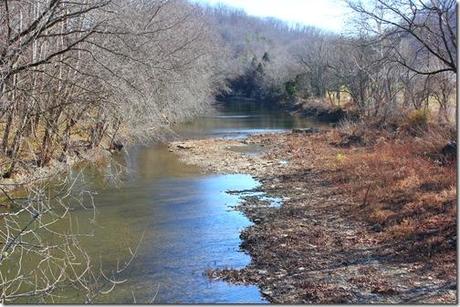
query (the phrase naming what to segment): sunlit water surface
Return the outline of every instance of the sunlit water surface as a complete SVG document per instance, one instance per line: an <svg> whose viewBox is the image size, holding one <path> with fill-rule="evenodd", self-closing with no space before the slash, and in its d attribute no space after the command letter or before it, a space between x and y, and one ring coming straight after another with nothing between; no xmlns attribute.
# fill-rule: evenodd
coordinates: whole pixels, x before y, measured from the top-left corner
<svg viewBox="0 0 460 307"><path fill-rule="evenodd" d="M133 247L141 240L135 259L120 277L128 280L114 289L110 294L101 296L95 301L110 303L149 303L266 303L256 286L239 286L220 281L211 281L205 274L209 268L242 268L250 262L250 257L240 250L240 231L251 224L248 219L231 207L239 202L239 195L225 193L230 190L248 190L257 187L259 183L247 175L203 175L197 167L189 166L179 161L177 156L169 151L165 145L133 146L125 153L117 156L116 160L128 170L120 175L114 175L116 168L114 163L102 171L87 167L83 170L74 170L70 176L79 176L77 188L95 192L94 201L96 208L96 224L91 222L93 210L76 209L71 215L79 221L79 231L83 233L94 233L91 237L83 238L83 246L93 258L100 260L106 270L114 269L118 260L126 259L128 255L128 246ZM198 118L177 128L178 135L185 138L220 137L240 138L252 133L275 132L296 127L312 127L317 123L245 102L235 102L230 105L218 106L215 113ZM82 298L71 289L64 289L62 302L79 302Z"/></svg>

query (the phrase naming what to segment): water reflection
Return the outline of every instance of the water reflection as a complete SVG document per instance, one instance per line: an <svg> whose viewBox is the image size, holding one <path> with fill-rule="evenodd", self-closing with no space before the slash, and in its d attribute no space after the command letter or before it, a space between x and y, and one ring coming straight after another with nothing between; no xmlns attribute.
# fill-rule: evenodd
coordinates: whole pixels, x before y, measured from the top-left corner
<svg viewBox="0 0 460 307"><path fill-rule="evenodd" d="M276 109L271 109L266 106L256 103L234 101L230 103L221 103L216 105L216 114L205 116L187 123L178 127L180 131L181 136L187 138L195 138L212 137L239 138L244 137L249 134L253 134L269 132L278 132L293 128L302 127L314 127L325 125L311 119L294 116Z"/></svg>
<svg viewBox="0 0 460 307"><path fill-rule="evenodd" d="M142 280L148 279L151 284L159 283L160 287L157 300L163 302L261 302L258 291L253 287L232 286L221 282L210 282L203 274L208 268L223 267L244 267L250 260L248 256L238 251L239 239L239 232L245 227L249 225L248 221L240 214L234 211L229 211L227 206L234 205L238 202L238 197L223 192L228 189L244 189L257 187L257 183L250 176L240 175L229 175L227 176L208 176L196 178L171 178L159 181L155 188L162 192L154 194L156 203L150 207L151 215L156 217L148 225L149 229L146 242L133 269Z"/></svg>
<svg viewBox="0 0 460 307"><path fill-rule="evenodd" d="M94 198L97 208L97 225L90 223L93 214L82 210L72 212L79 221L79 231L94 232L94 237L82 239L85 247L93 257L100 258L106 267L115 267L118 260L127 256L127 246L144 236L137 257L124 276L128 281L109 295L101 297L100 302L129 303L136 297L137 302L148 302L154 298L156 303L259 303L264 302L256 286L238 286L218 281L211 281L203 274L208 268L243 267L249 263L250 257L239 250L239 232L249 225L249 221L239 213L230 209L239 202L239 195L224 193L228 190L250 190L259 184L248 175L220 175L204 176L197 167L185 165L163 145L135 146L128 149L128 154L116 157L114 164L108 166L102 173L88 166L84 170L78 188L97 191ZM229 106L217 105L217 111L213 116L208 115L177 127L178 134L185 138L218 136L237 137L268 131L280 131L291 128L317 126L314 122L246 103L234 103ZM62 301L69 302L69 298Z"/></svg>

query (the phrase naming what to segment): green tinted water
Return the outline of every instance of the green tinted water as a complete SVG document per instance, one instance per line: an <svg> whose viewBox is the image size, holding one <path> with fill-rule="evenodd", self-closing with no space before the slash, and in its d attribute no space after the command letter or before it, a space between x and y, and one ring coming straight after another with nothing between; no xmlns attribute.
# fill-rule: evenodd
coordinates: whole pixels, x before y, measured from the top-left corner
<svg viewBox="0 0 460 307"><path fill-rule="evenodd" d="M83 170L74 170L70 176L81 176L75 188L81 191L94 191L94 201L96 208L96 223L92 223L93 211L77 206L72 213L73 219L78 220L78 232L94 234L81 240L85 250L108 270L115 267L118 260L126 259L128 255L127 246L133 246L142 238L136 257L129 267L121 276L128 280L109 294L100 297L95 301L109 303L132 303L133 295L138 303L154 302L161 303L265 303L257 287L233 285L225 282L209 280L204 273L210 268L242 268L250 262L250 257L239 249L241 230L251 224L242 214L231 209L239 200L238 195L226 194L227 190L247 190L258 186L258 182L247 175L202 175L199 169L180 162L175 154L168 151L165 145L147 146L134 146L114 159L128 171L116 175L116 163L112 164L102 171L87 167ZM302 127L317 126L317 123L245 102L217 106L215 113L196 119L177 128L178 134L184 138L222 137L235 138L243 137L248 134ZM82 302L83 298L72 289L64 289L60 292L65 296L55 300L62 302Z"/></svg>

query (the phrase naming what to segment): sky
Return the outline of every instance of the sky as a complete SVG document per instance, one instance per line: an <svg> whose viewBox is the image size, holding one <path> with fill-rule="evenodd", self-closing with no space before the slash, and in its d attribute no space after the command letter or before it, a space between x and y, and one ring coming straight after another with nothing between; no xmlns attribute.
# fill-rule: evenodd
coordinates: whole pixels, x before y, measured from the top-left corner
<svg viewBox="0 0 460 307"><path fill-rule="evenodd" d="M316 26L321 28L339 33L344 30L346 17L349 11L344 0L192 0L193 2L213 5L218 4L222 4L243 9L250 15L262 17L275 17L291 23L297 23Z"/></svg>

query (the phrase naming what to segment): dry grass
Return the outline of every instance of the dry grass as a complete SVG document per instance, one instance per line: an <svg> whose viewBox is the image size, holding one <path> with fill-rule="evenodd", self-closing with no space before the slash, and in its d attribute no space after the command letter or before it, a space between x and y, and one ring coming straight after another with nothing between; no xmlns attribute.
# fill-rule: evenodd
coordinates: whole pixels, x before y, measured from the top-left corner
<svg viewBox="0 0 460 307"><path fill-rule="evenodd" d="M416 252L418 256L430 255L443 250L453 250L456 239L456 161L452 158L446 158L439 152L452 136L452 132L436 127L431 127L421 136L415 137L403 130L393 132L374 130L357 123L348 123L339 129L307 138L293 137L287 145L299 164L321 170L328 182L355 199L357 206L350 211L356 218L365 220L380 233L379 240L400 243L402 247Z"/></svg>
<svg viewBox="0 0 460 307"><path fill-rule="evenodd" d="M90 135L91 123L87 122L82 122L73 128L70 138L68 151L64 154L63 150L62 137L55 137L53 140L50 161L46 166L48 167L57 161L62 161L63 155L65 155L65 160L93 160L99 163L105 163L104 158L100 160L100 152L96 150L90 150L88 147L89 143L88 140ZM10 178L17 179L20 177L30 176L30 173L34 173L38 167L36 162L39 158L40 151L42 147L43 138L45 133L45 128L41 122L35 132L28 135L23 136L22 141L22 145L16 158L16 165ZM0 153L0 174L8 170L13 160L4 153ZM106 132L103 137L98 149L109 149L111 138ZM12 133L9 141L11 142L17 127L12 125ZM3 135L4 129L4 123L0 123L0 135ZM59 132L64 131L64 125L62 122ZM95 153L99 154L95 157L91 157ZM81 159L82 154L85 158Z"/></svg>
<svg viewBox="0 0 460 307"><path fill-rule="evenodd" d="M346 132L333 130L316 133L288 133L253 136L244 142L266 146L267 152L261 156L250 157L228 151L229 140L188 141L180 147L172 146L186 161L218 172L231 173L248 173L261 179L263 190L271 195L282 195L285 200L280 208L267 209L261 199L248 199L239 207L255 224L242 232L242 246L253 258L251 265L241 270L219 270L210 272L211 279L219 278L238 283L257 283L270 300L275 303L298 302L308 303L357 302L455 302L455 294L451 286L455 282L456 254L454 234L456 222L455 161L435 162L445 139L434 142L430 138L445 138L434 131L420 139L400 133L398 137L388 132L364 130L371 143L346 146L337 145ZM366 128L358 125L352 130Z"/></svg>

